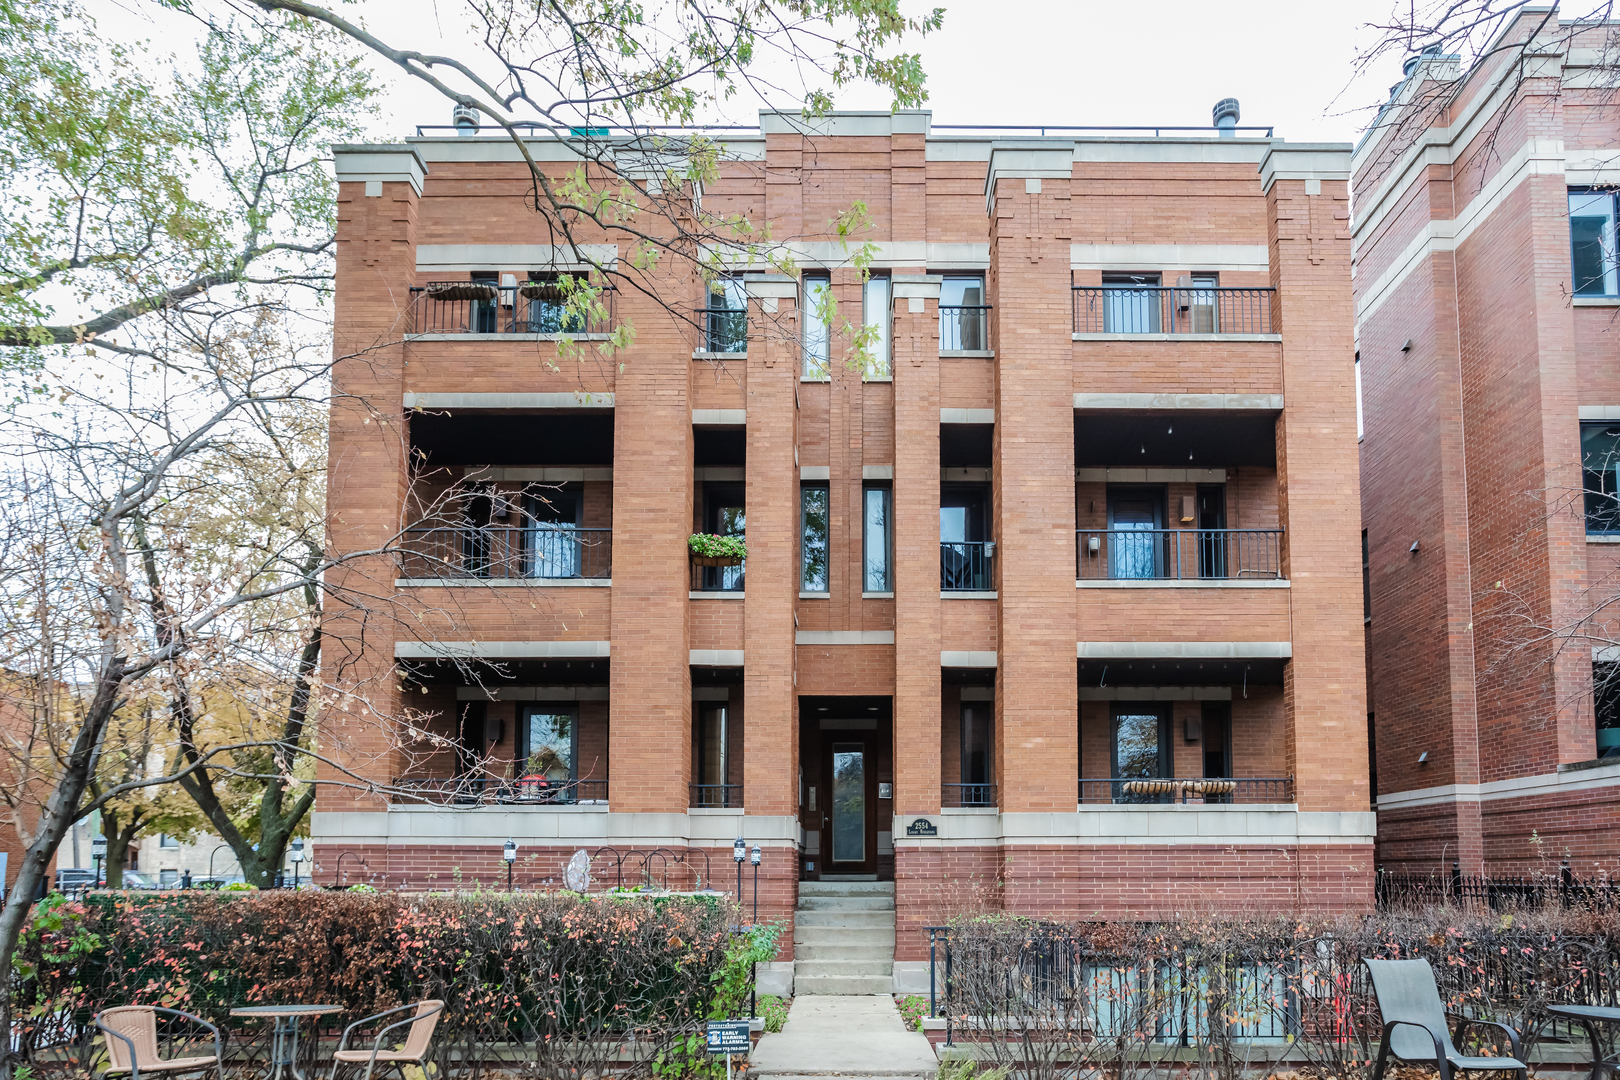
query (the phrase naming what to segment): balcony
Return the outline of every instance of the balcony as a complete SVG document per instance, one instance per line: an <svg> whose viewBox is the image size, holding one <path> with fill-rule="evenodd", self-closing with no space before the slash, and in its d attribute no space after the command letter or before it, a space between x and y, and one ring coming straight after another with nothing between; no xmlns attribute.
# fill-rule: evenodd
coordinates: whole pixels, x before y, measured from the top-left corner
<svg viewBox="0 0 1620 1080"><path fill-rule="evenodd" d="M1073 330L1075 334L1140 335L1272 335L1273 288L1182 287L1078 287L1073 288Z"/></svg>
<svg viewBox="0 0 1620 1080"><path fill-rule="evenodd" d="M554 780L536 775L513 779L484 776L468 776L456 778L396 778L390 786L390 801L396 803L421 803L433 805L476 806L545 806L606 805L608 798L608 780Z"/></svg>
<svg viewBox="0 0 1620 1080"><path fill-rule="evenodd" d="M996 792L996 785L987 783L942 783L941 794L941 808L992 808L997 805Z"/></svg>
<svg viewBox="0 0 1620 1080"><path fill-rule="evenodd" d="M984 352L990 350L988 320L991 309L990 305L947 305L941 304L939 308L939 349L942 354L954 352Z"/></svg>
<svg viewBox="0 0 1620 1080"><path fill-rule="evenodd" d="M702 351L713 354L746 354L748 327L746 310L709 307L698 309L697 315L702 331Z"/></svg>
<svg viewBox="0 0 1620 1080"><path fill-rule="evenodd" d="M422 335L603 336L611 333L614 323L614 290L603 288L597 298L597 310L588 317L566 311L562 291L556 283L546 281L499 285L489 282L448 281L412 287L406 334Z"/></svg>
<svg viewBox="0 0 1620 1080"><path fill-rule="evenodd" d="M944 592L978 592L994 590L991 560L995 549L995 541L972 542L941 541L940 548L941 589Z"/></svg>
<svg viewBox="0 0 1620 1080"><path fill-rule="evenodd" d="M690 789L689 807L707 809L739 809L743 807L742 784L704 784L694 783L689 785Z"/></svg>
<svg viewBox="0 0 1620 1080"><path fill-rule="evenodd" d="M1281 580L1281 529L1168 530L1133 529L1127 530L1077 530L1077 580L1232 580L1264 581Z"/></svg>
<svg viewBox="0 0 1620 1080"><path fill-rule="evenodd" d="M1079 779L1079 802L1083 805L1231 805L1288 804L1294 801L1292 777L1238 778L1142 778Z"/></svg>
<svg viewBox="0 0 1620 1080"><path fill-rule="evenodd" d="M400 555L401 578L414 580L502 580L527 581L537 584L568 580L611 579L612 529L543 525L522 526L440 527L406 529Z"/></svg>

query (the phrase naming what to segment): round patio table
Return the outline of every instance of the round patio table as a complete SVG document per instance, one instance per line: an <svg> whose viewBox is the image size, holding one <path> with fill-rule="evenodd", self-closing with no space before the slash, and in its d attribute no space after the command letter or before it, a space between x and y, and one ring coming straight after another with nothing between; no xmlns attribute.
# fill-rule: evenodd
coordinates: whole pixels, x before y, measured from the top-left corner
<svg viewBox="0 0 1620 1080"><path fill-rule="evenodd" d="M307 1080L297 1061L299 1025L303 1017L314 1017L343 1011L341 1006L292 1004L285 1005L249 1006L232 1009L229 1015L234 1017L274 1019L271 1063L272 1067L271 1080L281 1080L289 1070L296 1080Z"/></svg>
<svg viewBox="0 0 1620 1080"><path fill-rule="evenodd" d="M1620 1024L1620 1008L1596 1006L1558 1005L1548 1005L1545 1010L1551 1016L1579 1023L1587 1033L1592 1048L1592 1080L1600 1080L1601 1073L1606 1069L1620 1073L1620 1062L1604 1059L1595 1024Z"/></svg>

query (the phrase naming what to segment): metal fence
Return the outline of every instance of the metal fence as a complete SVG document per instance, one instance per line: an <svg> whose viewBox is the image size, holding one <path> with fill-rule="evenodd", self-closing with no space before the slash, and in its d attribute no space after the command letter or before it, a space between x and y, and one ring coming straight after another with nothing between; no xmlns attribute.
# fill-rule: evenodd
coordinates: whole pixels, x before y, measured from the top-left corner
<svg viewBox="0 0 1620 1080"><path fill-rule="evenodd" d="M979 807L993 807L997 805L996 796L996 785L989 783L944 783L942 787L941 803L943 807L954 808Z"/></svg>
<svg viewBox="0 0 1620 1080"><path fill-rule="evenodd" d="M1281 579L1281 529L1147 529L1085 530L1077 530L1077 578L1082 580L1235 579L1264 580Z"/></svg>
<svg viewBox="0 0 1620 1080"><path fill-rule="evenodd" d="M424 287L411 287L407 334L604 335L612 332L614 321L615 291L603 288L596 301L601 310L590 315L568 311L560 287L553 283L539 282L503 286L492 283L455 281L451 282L430 282Z"/></svg>
<svg viewBox="0 0 1620 1080"><path fill-rule="evenodd" d="M940 305L939 310L939 348L941 352L954 351L986 351L990 349L988 320L991 307L987 305Z"/></svg>
<svg viewBox="0 0 1620 1080"><path fill-rule="evenodd" d="M1078 334L1184 334L1227 335L1272 333L1273 288L1179 287L1078 287L1073 288L1073 331Z"/></svg>
<svg viewBox="0 0 1620 1080"><path fill-rule="evenodd" d="M690 589L694 591L717 592L742 592L745 588L746 561L736 565L724 566L707 566L693 563L691 567L691 580Z"/></svg>
<svg viewBox="0 0 1620 1080"><path fill-rule="evenodd" d="M389 799L396 803L420 802L438 805L470 806L481 805L554 805L605 804L608 799L608 780L582 779L562 781L536 775L514 779L484 776L471 776L447 778L397 778L390 784Z"/></svg>
<svg viewBox="0 0 1620 1080"><path fill-rule="evenodd" d="M694 783L689 785L690 789L689 808L736 808L743 807L742 784L700 784Z"/></svg>
<svg viewBox="0 0 1620 1080"><path fill-rule="evenodd" d="M1196 778L1081 778L1078 782L1080 804L1194 804L1215 805L1238 804L1285 804L1294 802L1293 782L1291 777Z"/></svg>
<svg viewBox="0 0 1620 1080"><path fill-rule="evenodd" d="M994 589L991 562L994 550L994 542L952 542L942 541L940 545L941 591L989 591Z"/></svg>
<svg viewBox="0 0 1620 1080"><path fill-rule="evenodd" d="M537 524L524 526L440 527L407 529L404 535L399 558L401 577L409 579L606 579L611 577L612 539L609 528L583 528L567 525Z"/></svg>
<svg viewBox="0 0 1620 1080"><path fill-rule="evenodd" d="M1583 909L1604 910L1620 908L1620 883L1607 876L1584 879L1577 877L1566 861L1556 874L1490 875L1465 875L1454 861L1449 874L1431 875L1396 873L1377 867L1375 893L1379 907L1422 907L1436 904L1477 905L1496 910L1533 909Z"/></svg>

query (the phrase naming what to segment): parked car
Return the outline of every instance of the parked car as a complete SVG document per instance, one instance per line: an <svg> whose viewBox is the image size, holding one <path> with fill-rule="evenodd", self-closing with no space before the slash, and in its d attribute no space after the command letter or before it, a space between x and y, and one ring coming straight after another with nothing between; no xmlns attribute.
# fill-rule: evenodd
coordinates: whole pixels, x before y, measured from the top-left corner
<svg viewBox="0 0 1620 1080"><path fill-rule="evenodd" d="M219 890L231 885L245 883L245 878L239 874L232 876L218 876L194 878L192 882L192 889Z"/></svg>
<svg viewBox="0 0 1620 1080"><path fill-rule="evenodd" d="M125 870L122 875L122 888L138 890L153 890L159 887L150 877L140 872Z"/></svg>
<svg viewBox="0 0 1620 1080"><path fill-rule="evenodd" d="M61 868L56 871L55 884L56 890L64 892L96 887L100 884L97 880L96 873L93 869L71 868Z"/></svg>

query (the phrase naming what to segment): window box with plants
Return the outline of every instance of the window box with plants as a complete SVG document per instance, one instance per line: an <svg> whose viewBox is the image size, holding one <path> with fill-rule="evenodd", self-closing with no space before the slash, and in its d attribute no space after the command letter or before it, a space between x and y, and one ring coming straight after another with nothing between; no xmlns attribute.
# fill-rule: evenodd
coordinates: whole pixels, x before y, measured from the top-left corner
<svg viewBox="0 0 1620 1080"><path fill-rule="evenodd" d="M692 562L696 565L710 567L726 567L742 565L746 558L746 548L743 540L738 537L698 533L689 536L689 549Z"/></svg>

